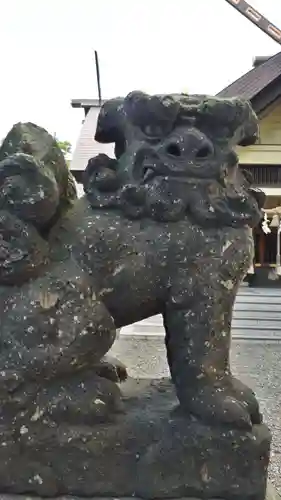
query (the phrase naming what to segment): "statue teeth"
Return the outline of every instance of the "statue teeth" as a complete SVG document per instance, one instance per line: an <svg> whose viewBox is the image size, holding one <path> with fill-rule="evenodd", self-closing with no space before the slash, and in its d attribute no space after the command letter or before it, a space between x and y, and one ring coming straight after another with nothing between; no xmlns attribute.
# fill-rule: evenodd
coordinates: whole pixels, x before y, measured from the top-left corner
<svg viewBox="0 0 281 500"><path fill-rule="evenodd" d="M150 179L155 175L155 171L154 169L150 167L146 167L144 170L144 174L143 179L144 181L148 181Z"/></svg>

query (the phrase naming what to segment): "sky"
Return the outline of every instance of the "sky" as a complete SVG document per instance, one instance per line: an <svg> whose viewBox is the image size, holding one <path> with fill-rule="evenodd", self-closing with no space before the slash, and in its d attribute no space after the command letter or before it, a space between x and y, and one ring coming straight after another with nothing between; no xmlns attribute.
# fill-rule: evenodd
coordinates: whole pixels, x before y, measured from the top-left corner
<svg viewBox="0 0 281 500"><path fill-rule="evenodd" d="M133 90L141 90L151 93L187 92L214 94L250 69L254 57L258 55L272 55L280 50L280 46L222 0L0 0L1 23L0 32L1 71L0 82L0 140L4 137L14 123L21 121L31 121L56 134L60 140L68 140L75 146L83 117L82 110L71 108L70 101L74 98L97 98L97 90L94 60L94 50L98 51L100 63L102 94L103 99L125 94ZM281 0L249 0L252 6L260 11L274 24L281 27Z"/></svg>

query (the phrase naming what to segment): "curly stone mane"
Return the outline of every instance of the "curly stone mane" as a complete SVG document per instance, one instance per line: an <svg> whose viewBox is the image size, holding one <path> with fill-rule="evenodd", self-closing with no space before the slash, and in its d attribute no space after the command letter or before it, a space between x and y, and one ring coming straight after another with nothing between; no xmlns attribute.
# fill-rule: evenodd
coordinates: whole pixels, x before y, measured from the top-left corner
<svg viewBox="0 0 281 500"><path fill-rule="evenodd" d="M66 211L71 208L77 197L76 192L75 182L68 168L63 155L55 139L44 129L32 123L17 123L12 127L0 148L0 283L7 285L33 278L40 272L42 267L48 262L49 246L47 241L50 230Z"/></svg>
<svg viewBox="0 0 281 500"><path fill-rule="evenodd" d="M96 207L120 208L129 218L150 217L159 221L181 220L187 215L193 223L202 225L255 226L261 218L260 208L263 204L264 198L263 193L252 188L250 176L243 173L239 168L237 155L234 150L237 145L244 146L254 144L258 136L258 120L249 103L240 99L222 99L205 96L172 95L164 96L149 96L140 92L133 92L124 99L120 98L106 102L100 111L95 139L102 143L115 143L116 160L104 155L100 155L90 160L84 174L84 189L92 205Z"/></svg>

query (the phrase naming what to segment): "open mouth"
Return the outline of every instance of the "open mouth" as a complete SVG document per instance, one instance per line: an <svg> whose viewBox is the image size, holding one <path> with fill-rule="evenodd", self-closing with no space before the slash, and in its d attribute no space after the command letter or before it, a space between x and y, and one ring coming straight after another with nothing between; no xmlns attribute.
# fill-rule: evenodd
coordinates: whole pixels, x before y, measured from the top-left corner
<svg viewBox="0 0 281 500"><path fill-rule="evenodd" d="M143 170L143 181L144 183L148 182L156 176L157 174L154 168L150 166L145 166Z"/></svg>
<svg viewBox="0 0 281 500"><path fill-rule="evenodd" d="M174 176L169 167L162 161L158 157L149 155L151 156L148 159L147 157L142 161L141 170L141 175L143 184L147 183L157 177L162 177L162 178Z"/></svg>
<svg viewBox="0 0 281 500"><path fill-rule="evenodd" d="M199 165L191 163L185 162L168 161L165 157L163 158L155 154L151 154L151 151L142 151L137 154L135 165L136 176L141 184L146 184L156 178L160 178L171 181L191 184L201 179L206 182L212 180L217 172L207 171L203 168L199 168ZM220 182L219 174L217 181Z"/></svg>
<svg viewBox="0 0 281 500"><path fill-rule="evenodd" d="M185 172L180 171L176 172L171 171L168 167L164 165L158 166L154 164L150 165L146 164L147 165L143 165L142 174L142 183L145 184L152 180L156 178L161 178L166 180L187 183L191 183L196 180L192 177L188 177Z"/></svg>
<svg viewBox="0 0 281 500"><path fill-rule="evenodd" d="M166 159L160 157L152 151L146 149L138 152L136 158L135 163L136 171L136 175L142 184L147 184L152 180L156 178L160 178L178 181L188 182L192 179L187 176L186 169L181 166L176 167L176 166L167 164Z"/></svg>

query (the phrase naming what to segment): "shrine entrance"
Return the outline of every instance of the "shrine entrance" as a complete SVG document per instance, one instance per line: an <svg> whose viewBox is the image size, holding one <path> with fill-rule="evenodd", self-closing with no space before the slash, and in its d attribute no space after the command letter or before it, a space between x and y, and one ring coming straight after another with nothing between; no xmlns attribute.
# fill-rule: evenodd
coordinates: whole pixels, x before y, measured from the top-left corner
<svg viewBox="0 0 281 500"><path fill-rule="evenodd" d="M250 286L276 286L281 287L281 243L280 239L281 223L281 207L280 206L273 208L268 208L264 209L265 214L263 220L253 232L253 236L255 245L255 251L253 263L249 270L245 281L248 281Z"/></svg>
<svg viewBox="0 0 281 500"><path fill-rule="evenodd" d="M265 234L261 228L262 227L258 227L254 232L255 252L255 260L254 258L255 267L265 267L263 266L275 267L276 265L277 238L277 228L271 228L271 233Z"/></svg>

